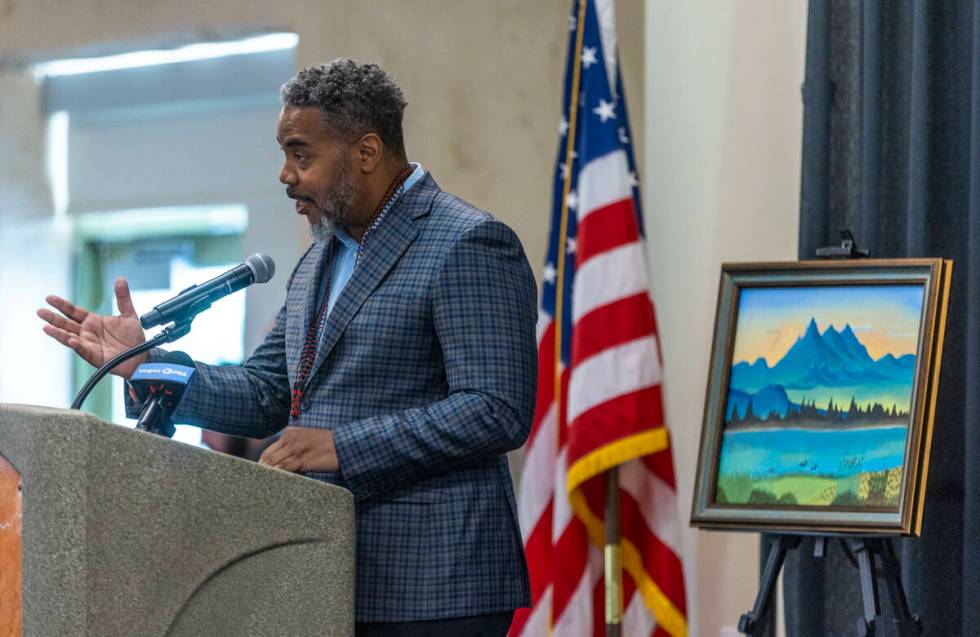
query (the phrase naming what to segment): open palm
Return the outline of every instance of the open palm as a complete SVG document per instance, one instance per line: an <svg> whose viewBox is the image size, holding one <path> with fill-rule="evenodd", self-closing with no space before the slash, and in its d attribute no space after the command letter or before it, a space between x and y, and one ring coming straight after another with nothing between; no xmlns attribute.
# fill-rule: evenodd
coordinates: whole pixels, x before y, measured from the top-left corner
<svg viewBox="0 0 980 637"><path fill-rule="evenodd" d="M43 328L44 332L59 342L75 351L79 356L95 367L99 367L116 355L145 341L145 336L134 308L126 279L120 277L115 284L115 295L120 312L119 316L104 316L84 309L63 298L52 295L46 298L47 303L61 314L56 313L47 308L38 309L37 315L48 323ZM146 358L144 354L122 363L112 370L113 374L128 378Z"/></svg>

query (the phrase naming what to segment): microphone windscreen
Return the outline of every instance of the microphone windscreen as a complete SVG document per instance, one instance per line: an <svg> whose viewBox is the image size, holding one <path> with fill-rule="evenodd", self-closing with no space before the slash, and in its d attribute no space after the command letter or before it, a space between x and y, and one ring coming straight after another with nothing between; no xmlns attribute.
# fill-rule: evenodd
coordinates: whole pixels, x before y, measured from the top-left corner
<svg viewBox="0 0 980 637"><path fill-rule="evenodd" d="M194 368L194 361L187 353L180 351L172 351L174 352L169 352L162 358L161 362L169 363Z"/></svg>
<svg viewBox="0 0 980 637"><path fill-rule="evenodd" d="M272 258L268 255L261 253L256 253L247 258L246 263L253 273L255 283L264 283L270 280L273 276L275 272L275 264Z"/></svg>
<svg viewBox="0 0 980 637"><path fill-rule="evenodd" d="M140 400L144 400L150 394L163 387L173 396L175 401L179 401L180 397L196 371L193 360L183 351L168 352L159 362L141 364L135 371L129 381L130 386L134 388Z"/></svg>

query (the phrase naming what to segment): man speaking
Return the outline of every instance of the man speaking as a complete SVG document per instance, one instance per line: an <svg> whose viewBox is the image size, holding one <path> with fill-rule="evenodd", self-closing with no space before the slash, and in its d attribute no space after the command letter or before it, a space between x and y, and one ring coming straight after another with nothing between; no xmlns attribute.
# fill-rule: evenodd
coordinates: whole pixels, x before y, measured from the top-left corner
<svg viewBox="0 0 980 637"><path fill-rule="evenodd" d="M262 438L281 430L281 437L262 454L261 463L348 488L356 500L356 618L358 635L505 635L514 609L531 601L506 452L522 445L528 435L535 401L535 282L519 239L507 226L442 190L420 165L408 162L402 136L403 94L379 66L343 59L302 70L283 86L276 138L285 156L280 178L298 213L308 218L314 242L290 275L285 302L265 340L241 367L214 367L200 363L173 419L230 434ZM56 311L39 309L45 332L96 366L145 339L124 278L115 288L120 316L100 316L53 295L46 300ZM162 349L118 366L114 373L128 378L140 363L164 357Z"/></svg>

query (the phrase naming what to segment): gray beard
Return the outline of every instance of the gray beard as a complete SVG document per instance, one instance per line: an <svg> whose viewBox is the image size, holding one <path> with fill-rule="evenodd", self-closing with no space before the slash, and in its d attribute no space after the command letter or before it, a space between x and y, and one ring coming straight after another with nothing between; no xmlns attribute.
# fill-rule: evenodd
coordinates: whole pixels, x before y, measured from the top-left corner
<svg viewBox="0 0 980 637"><path fill-rule="evenodd" d="M310 224L311 239L316 242L331 238L335 233L338 227L342 227L348 225L356 194L350 167L347 162L341 162L336 186L333 192L328 194L325 206L321 208L320 220L318 224Z"/></svg>
<svg viewBox="0 0 980 637"><path fill-rule="evenodd" d="M327 216L322 214L318 224L309 224L310 239L314 243L318 243L331 238L335 234L337 227L335 223L326 217Z"/></svg>

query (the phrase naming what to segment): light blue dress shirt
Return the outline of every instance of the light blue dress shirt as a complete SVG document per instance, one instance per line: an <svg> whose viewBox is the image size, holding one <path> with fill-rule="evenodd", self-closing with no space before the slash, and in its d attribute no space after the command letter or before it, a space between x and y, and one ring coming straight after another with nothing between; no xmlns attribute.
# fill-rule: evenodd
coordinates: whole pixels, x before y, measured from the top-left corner
<svg viewBox="0 0 980 637"><path fill-rule="evenodd" d="M330 274L330 284L327 308L327 316L331 312L340 294L350 279L354 271L359 244L344 228L338 228L334 234L340 242L334 253L332 261L332 270ZM414 170L405 181L402 193L403 195L426 174L420 164L413 162ZM322 285L319 298L322 298L323 290Z"/></svg>

